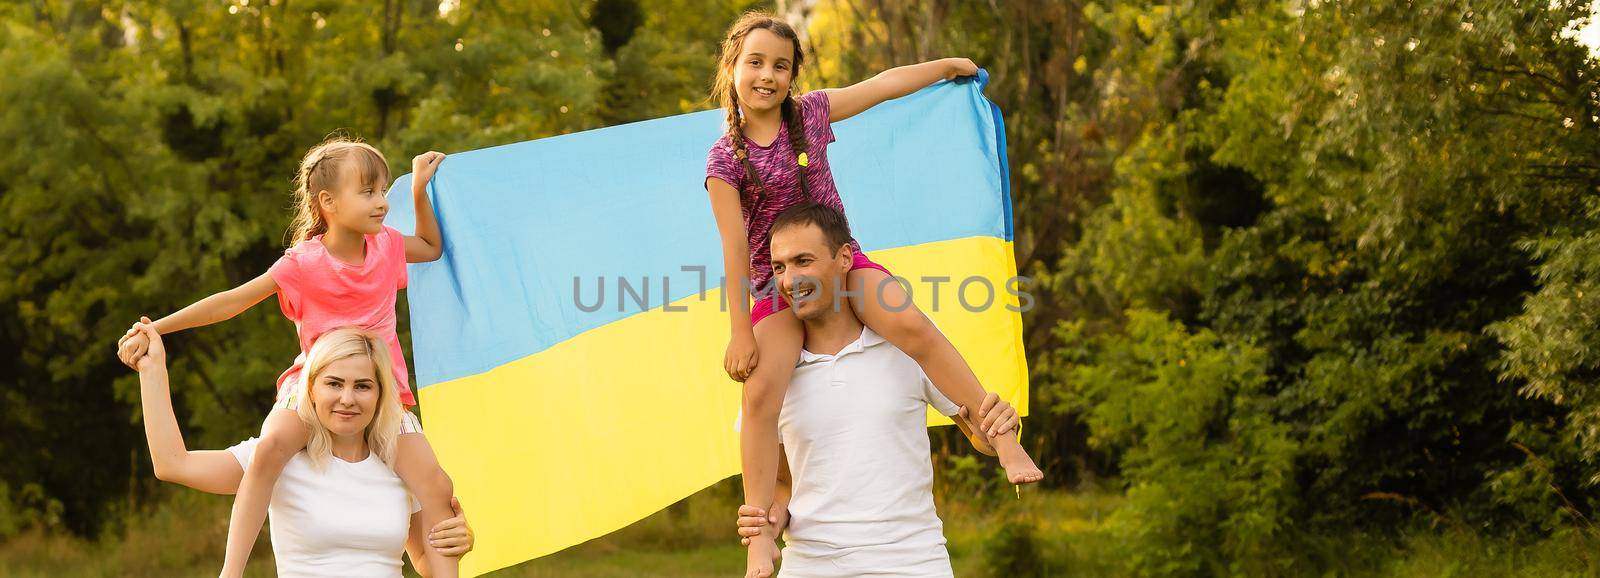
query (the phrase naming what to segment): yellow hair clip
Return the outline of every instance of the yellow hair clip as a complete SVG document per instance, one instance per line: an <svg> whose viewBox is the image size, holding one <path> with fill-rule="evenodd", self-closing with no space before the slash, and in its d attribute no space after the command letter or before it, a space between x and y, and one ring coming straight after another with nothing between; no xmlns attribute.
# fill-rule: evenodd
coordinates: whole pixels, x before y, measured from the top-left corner
<svg viewBox="0 0 1600 578"><path fill-rule="evenodd" d="M802 167L808 167L808 158L806 152L800 152L797 158L798 165Z"/></svg>

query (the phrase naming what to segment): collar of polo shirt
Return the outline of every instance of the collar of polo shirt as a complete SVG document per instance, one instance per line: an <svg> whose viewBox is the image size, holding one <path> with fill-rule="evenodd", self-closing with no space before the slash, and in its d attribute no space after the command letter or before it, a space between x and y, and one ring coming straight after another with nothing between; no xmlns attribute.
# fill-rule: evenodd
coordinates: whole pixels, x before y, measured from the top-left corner
<svg viewBox="0 0 1600 578"><path fill-rule="evenodd" d="M840 357L852 353L859 352L866 348L886 342L886 339L874 332L867 326L863 325L862 332L859 338L842 348L836 355L819 355L802 348L799 366Z"/></svg>

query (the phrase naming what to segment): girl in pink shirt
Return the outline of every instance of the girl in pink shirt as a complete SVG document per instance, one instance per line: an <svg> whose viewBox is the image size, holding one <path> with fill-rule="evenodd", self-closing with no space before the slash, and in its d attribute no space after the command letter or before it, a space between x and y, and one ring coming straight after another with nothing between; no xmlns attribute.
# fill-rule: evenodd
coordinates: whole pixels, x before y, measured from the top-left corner
<svg viewBox="0 0 1600 578"><path fill-rule="evenodd" d="M297 212L293 224L293 245L262 275L233 289L212 295L153 323L155 331L164 334L227 320L276 293L282 313L296 324L301 353L277 381L277 402L264 423L257 449L240 483L231 518L223 576L240 576L264 521L273 486L287 461L307 445L309 431L295 411L300 401L293 396L311 344L325 332L343 326L357 326L382 336L388 348L400 399L407 409L416 405L402 351L396 333L395 294L406 285L406 263L435 261L442 255L442 237L425 188L445 155L433 151L414 158L412 195L416 206L416 236L406 236L382 223L388 209L385 187L390 182L387 162L379 151L367 144L340 138L313 147L302 161L296 181ZM452 482L440 467L413 413L406 411L394 470L422 505L422 523L429 528L451 516ZM119 357L131 366L141 358L150 342L136 327L119 342ZM456 576L456 561L429 546L425 552L435 576Z"/></svg>
<svg viewBox="0 0 1600 578"><path fill-rule="evenodd" d="M797 34L787 23L766 13L751 12L732 24L724 41L713 95L727 112L727 132L709 151L705 183L721 237L732 335L723 362L730 378L743 382L741 457L746 503L766 511L773 503L778 465L777 419L805 338L800 321L771 287L770 230L776 215L791 207L812 201L844 212L828 163L827 145L835 140L830 123L842 121L882 102L904 96L941 80L978 74L977 67L968 59L954 58L895 68L850 87L815 91L796 97L794 89L804 56ZM986 393L967 363L882 266L872 262L852 239L855 260L846 281L851 308L866 325L915 359L939 391L961 406L979 408ZM1044 476L1018 442L1014 430L989 432L1009 480L1016 484L1037 482ZM769 576L776 547L771 535L755 536L749 549L747 576ZM752 308L746 292L752 287L758 293Z"/></svg>

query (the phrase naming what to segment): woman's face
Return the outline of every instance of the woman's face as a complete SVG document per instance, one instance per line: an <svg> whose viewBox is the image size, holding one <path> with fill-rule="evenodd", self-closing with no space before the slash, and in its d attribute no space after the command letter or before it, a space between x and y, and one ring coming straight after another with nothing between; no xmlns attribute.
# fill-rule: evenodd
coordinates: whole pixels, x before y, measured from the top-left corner
<svg viewBox="0 0 1600 578"><path fill-rule="evenodd" d="M381 394L371 359L363 356L352 356L332 362L325 367L310 390L310 397L318 420L335 436L361 436L373 420Z"/></svg>

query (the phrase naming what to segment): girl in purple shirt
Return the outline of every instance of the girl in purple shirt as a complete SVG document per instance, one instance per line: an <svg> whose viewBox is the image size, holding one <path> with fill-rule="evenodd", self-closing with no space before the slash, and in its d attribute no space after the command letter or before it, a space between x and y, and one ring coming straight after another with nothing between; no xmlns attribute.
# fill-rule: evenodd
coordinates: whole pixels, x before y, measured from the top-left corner
<svg viewBox="0 0 1600 578"><path fill-rule="evenodd" d="M895 68L847 88L819 90L794 98L792 91L804 58L797 34L782 20L765 13L749 13L734 23L724 40L714 93L727 113L727 131L708 153L706 184L723 249L732 336L723 362L730 377L745 384L742 408L741 453L746 504L768 511L773 503L778 465L777 418L804 341L802 324L771 287L770 230L777 215L788 208L813 201L844 212L828 163L827 145L835 140L831 125L887 100L904 96L940 80L977 74L977 67L968 59L954 58ZM846 282L852 309L865 324L916 360L938 389L961 407L979 408L986 393L967 363L882 266L872 262L852 239L855 260ZM1000 461L1012 483L1033 483L1043 475L1019 444L1014 430L991 432ZM774 536L764 535L751 540L747 576L770 576L776 549ZM758 293L754 307L748 306L751 287Z"/></svg>

